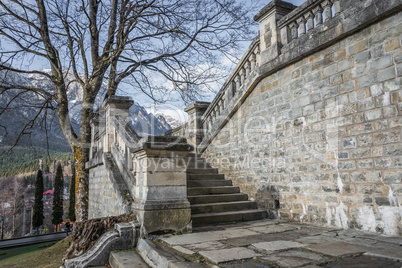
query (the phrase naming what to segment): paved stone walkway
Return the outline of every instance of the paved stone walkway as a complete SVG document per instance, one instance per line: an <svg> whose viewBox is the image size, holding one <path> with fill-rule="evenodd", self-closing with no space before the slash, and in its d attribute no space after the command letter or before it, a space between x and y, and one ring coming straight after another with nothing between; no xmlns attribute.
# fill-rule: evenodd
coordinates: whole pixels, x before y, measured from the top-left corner
<svg viewBox="0 0 402 268"><path fill-rule="evenodd" d="M197 228L190 234L173 236L169 235L160 236L159 239L166 243L178 253L193 259L205 260L213 266L226 267L309 267L389 267L402 268L402 237L390 237L352 230L345 230L279 221L264 221L252 222L212 227Z"/></svg>

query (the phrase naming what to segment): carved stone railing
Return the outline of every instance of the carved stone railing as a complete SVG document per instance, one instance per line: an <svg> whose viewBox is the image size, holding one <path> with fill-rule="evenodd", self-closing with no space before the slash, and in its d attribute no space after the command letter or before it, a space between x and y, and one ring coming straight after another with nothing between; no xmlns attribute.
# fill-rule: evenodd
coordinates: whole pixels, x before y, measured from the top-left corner
<svg viewBox="0 0 402 268"><path fill-rule="evenodd" d="M245 89L251 84L258 73L257 70L260 64L260 51L259 44L260 46L259 38L255 38L245 54L234 69L217 95L206 110L201 120L204 131L204 137L208 137L212 133L214 125L223 118L223 114L227 114L232 109L235 104L237 99L243 94Z"/></svg>
<svg viewBox="0 0 402 268"><path fill-rule="evenodd" d="M182 138L163 136L150 136L142 138L129 126L129 109L133 102L129 97L109 97L102 105L97 117L92 120L92 139L90 149L90 158L87 164L91 176L91 169L96 175L95 168L103 164L106 169L111 169L103 173L110 174L109 180L115 180L110 185L114 185L113 189L121 196L130 195L129 199L125 198L124 200L134 200L130 207L137 213L138 218L142 225L143 232L152 232L160 230L172 230L181 231L190 221L190 205L187 199L186 178L186 156L194 148ZM124 193L127 188L129 193Z"/></svg>
<svg viewBox="0 0 402 268"><path fill-rule="evenodd" d="M281 45L285 46L292 41L296 39L317 27L321 26L325 22L329 21L334 17L340 14L341 10L340 0L308 0L296 9L278 21L278 26L280 34Z"/></svg>

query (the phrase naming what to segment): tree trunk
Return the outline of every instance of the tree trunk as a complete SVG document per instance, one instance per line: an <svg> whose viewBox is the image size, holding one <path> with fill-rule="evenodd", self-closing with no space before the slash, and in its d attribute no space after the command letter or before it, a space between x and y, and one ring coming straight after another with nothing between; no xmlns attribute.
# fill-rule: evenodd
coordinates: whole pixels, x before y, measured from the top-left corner
<svg viewBox="0 0 402 268"><path fill-rule="evenodd" d="M85 168L85 164L88 160L89 153L89 149L85 148L81 148L76 145L73 149L74 160L75 166L75 190L76 204L75 202L76 220L79 221L83 221L88 219L88 186L89 172Z"/></svg>

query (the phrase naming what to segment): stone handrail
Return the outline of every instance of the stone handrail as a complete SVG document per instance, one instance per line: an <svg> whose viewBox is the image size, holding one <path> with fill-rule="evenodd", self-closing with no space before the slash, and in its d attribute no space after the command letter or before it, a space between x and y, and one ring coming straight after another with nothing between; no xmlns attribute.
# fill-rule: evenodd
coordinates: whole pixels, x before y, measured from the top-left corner
<svg viewBox="0 0 402 268"><path fill-rule="evenodd" d="M257 76L257 72L256 71L260 63L259 48L259 39L257 36L253 41L246 52L228 78L225 83L201 118L204 130L206 135L211 132L212 125L215 124L218 119L225 111L230 110L232 105L239 97L253 78Z"/></svg>

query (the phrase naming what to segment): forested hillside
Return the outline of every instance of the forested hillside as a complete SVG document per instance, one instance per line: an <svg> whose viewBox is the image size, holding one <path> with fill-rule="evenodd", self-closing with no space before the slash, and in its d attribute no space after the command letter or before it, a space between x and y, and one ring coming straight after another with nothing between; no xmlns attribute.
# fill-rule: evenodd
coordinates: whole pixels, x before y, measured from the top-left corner
<svg viewBox="0 0 402 268"><path fill-rule="evenodd" d="M73 160L72 153L65 150L63 151L48 151L44 148L32 147L17 147L13 148L10 152L6 152L11 148L9 147L0 147L0 178L11 176L19 174L26 174L30 173L35 172L39 169L39 159L42 159L42 169L44 173L52 172L53 174L57 162L61 162L63 166L68 164L68 162Z"/></svg>

